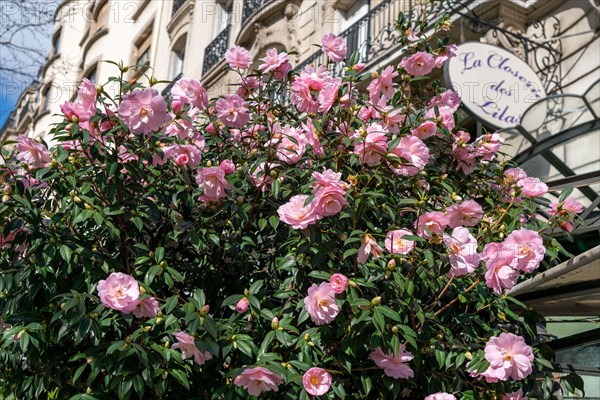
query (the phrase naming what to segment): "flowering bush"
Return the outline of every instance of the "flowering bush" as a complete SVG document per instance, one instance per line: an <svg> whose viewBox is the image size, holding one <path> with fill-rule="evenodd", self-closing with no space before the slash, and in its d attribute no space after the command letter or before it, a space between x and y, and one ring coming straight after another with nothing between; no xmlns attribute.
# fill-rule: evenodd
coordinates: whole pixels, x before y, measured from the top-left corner
<svg viewBox="0 0 600 400"><path fill-rule="evenodd" d="M64 119L49 134L54 146L20 136L14 149L3 147L0 175L5 190L0 210L0 332L0 385L18 398L128 399L133 398L232 399L254 397L283 399L326 398L425 399L548 398L552 389L550 350L536 340L539 317L520 302L506 295L504 291L554 262L562 248L547 232L569 226L580 206L565 193L552 207L548 222L534 217L547 187L497 158L502 140L496 132L474 138L457 126L454 114L460 103L458 96L425 76L452 56L453 47L445 41L409 32L403 40L409 53L400 64L369 72L334 34L323 38L324 51L334 63L345 62L344 75L336 78L324 65L293 72L287 53L269 49L257 71L248 71L251 61L245 48L230 49L226 62L241 75L238 91L210 101L201 83L190 78L177 81L166 100L156 90L122 78L129 68L120 66L121 75L96 88L85 79L74 102L63 105Z"/></svg>

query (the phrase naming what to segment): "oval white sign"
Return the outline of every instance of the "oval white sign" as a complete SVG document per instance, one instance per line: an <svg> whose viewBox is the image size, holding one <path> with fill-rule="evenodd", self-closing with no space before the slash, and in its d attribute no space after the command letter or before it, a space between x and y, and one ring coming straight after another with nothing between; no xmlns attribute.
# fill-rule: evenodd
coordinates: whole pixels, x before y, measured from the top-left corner
<svg viewBox="0 0 600 400"><path fill-rule="evenodd" d="M452 58L446 63L444 71L447 83L461 96L462 102L468 113L481 122L497 129L513 127L519 124L524 111L532 104L546 96L544 88L540 80L531 67L515 55L508 51L492 45L476 42L466 42L457 47L456 56Z"/></svg>

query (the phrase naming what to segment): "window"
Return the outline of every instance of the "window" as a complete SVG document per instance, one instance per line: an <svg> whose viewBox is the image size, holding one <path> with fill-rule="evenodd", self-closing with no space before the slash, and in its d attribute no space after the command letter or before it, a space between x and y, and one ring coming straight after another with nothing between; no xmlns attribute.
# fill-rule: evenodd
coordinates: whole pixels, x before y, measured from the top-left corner
<svg viewBox="0 0 600 400"><path fill-rule="evenodd" d="M142 33L134 43L133 60L137 67L137 71L136 76L139 76L146 70L150 63L151 59L152 26L151 23Z"/></svg>
<svg viewBox="0 0 600 400"><path fill-rule="evenodd" d="M186 47L187 35L183 35L183 36L179 38L173 47L171 55L170 68L170 78L172 79L176 77L183 72L183 68L184 64Z"/></svg>
<svg viewBox="0 0 600 400"><path fill-rule="evenodd" d="M92 83L96 83L97 77L97 68L95 65L86 75L85 77L91 81Z"/></svg>
<svg viewBox="0 0 600 400"><path fill-rule="evenodd" d="M54 36L52 43L53 48L52 53L54 55L58 54L60 50L61 36L61 30L59 30Z"/></svg>
<svg viewBox="0 0 600 400"><path fill-rule="evenodd" d="M50 84L43 90L42 95L42 99L41 103L42 107L41 111L43 112L47 110L48 110L50 102L52 98L52 84Z"/></svg>
<svg viewBox="0 0 600 400"><path fill-rule="evenodd" d="M106 27L108 22L109 4L109 0L99 1L96 7L94 8L93 29L91 30L92 34Z"/></svg>
<svg viewBox="0 0 600 400"><path fill-rule="evenodd" d="M216 4L217 8L214 23L213 38L215 38L229 25L230 21L233 2L232 0L217 0Z"/></svg>
<svg viewBox="0 0 600 400"><path fill-rule="evenodd" d="M345 37L348 51L347 52L349 57L354 51L359 50L362 59L364 60L367 51L366 44L368 41L368 31L369 25L367 20L360 20L369 13L369 5L367 1L360 1L348 10L344 18L339 18L339 32L346 32Z"/></svg>

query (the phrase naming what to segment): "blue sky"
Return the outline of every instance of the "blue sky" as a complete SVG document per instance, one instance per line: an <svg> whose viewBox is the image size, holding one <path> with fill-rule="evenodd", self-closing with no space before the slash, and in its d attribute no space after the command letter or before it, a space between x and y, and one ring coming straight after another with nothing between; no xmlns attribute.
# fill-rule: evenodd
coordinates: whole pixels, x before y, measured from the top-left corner
<svg viewBox="0 0 600 400"><path fill-rule="evenodd" d="M0 0L0 43L10 43L8 44L0 44L0 126L1 128L13 109L22 91L32 82L50 49L53 26L53 17L59 0L25 0Z"/></svg>

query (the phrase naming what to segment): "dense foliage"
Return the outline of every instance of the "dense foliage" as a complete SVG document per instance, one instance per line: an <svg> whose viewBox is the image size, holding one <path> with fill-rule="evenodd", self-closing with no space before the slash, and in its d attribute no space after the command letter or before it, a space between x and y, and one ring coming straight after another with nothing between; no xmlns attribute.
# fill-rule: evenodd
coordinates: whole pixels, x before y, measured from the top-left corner
<svg viewBox="0 0 600 400"><path fill-rule="evenodd" d="M199 81L184 78L175 84L166 100L154 89L124 78L130 68L119 65L120 75L101 86L84 81L74 102L63 104L64 120L51 130L48 143L19 136L15 146L2 147L4 195L0 207L0 349L0 387L17 398L125 399L129 398L236 399L259 394L261 398L300 399L315 395L330 398L491 399L550 398L554 383L549 376L551 353L539 340L536 330L540 317L503 292L555 260L562 247L547 234L560 226L567 230L579 204L564 194L547 223L535 217L546 185L497 159L502 140L497 133L474 138L456 126L455 114L461 100L427 76L453 55L453 46L435 37L449 24L441 20L430 38L402 26L407 56L399 64L368 73L335 34L323 37L323 48L340 78L324 67L293 71L286 53L269 50L256 71L248 71L252 62L246 49L234 48L227 53L227 64L241 75L238 91L210 101ZM570 386L580 386L578 376L568 376Z"/></svg>

